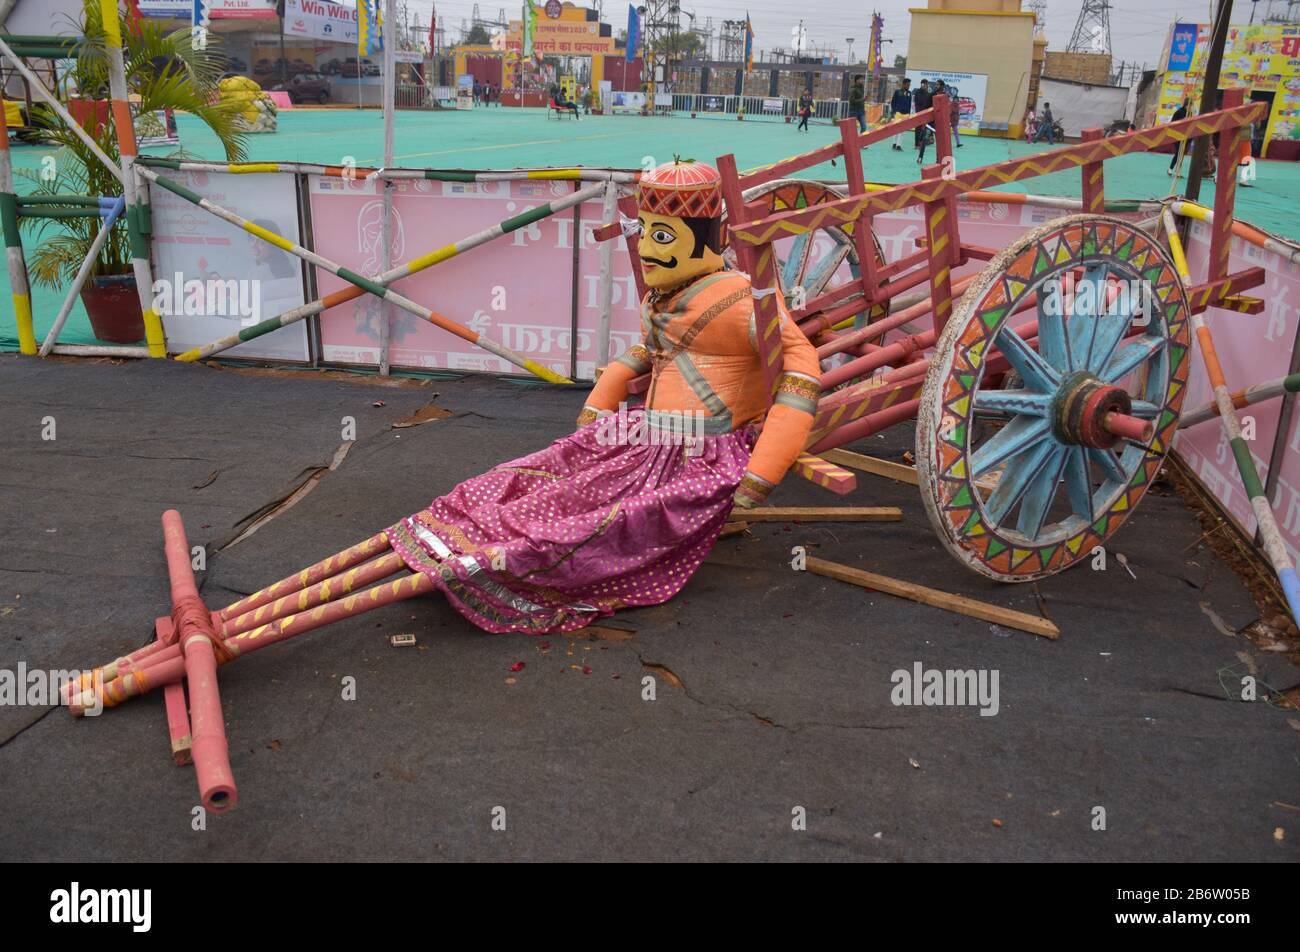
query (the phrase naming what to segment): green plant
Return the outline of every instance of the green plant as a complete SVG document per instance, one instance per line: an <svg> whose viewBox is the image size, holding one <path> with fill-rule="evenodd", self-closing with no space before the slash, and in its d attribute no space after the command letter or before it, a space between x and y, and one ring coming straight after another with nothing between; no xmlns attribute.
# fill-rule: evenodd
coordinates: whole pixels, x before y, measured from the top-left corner
<svg viewBox="0 0 1300 952"><path fill-rule="evenodd" d="M208 34L206 49L194 49L189 29L168 32L153 19L119 14L128 94L139 99L133 106L141 113L167 109L194 114L218 137L228 161L244 160L244 138L236 126L236 107L217 100L217 80L227 63L214 35ZM16 170L17 174L34 183L31 195L73 194L112 198L122 194L122 186L79 137L48 110L32 115L45 141L59 148L54 154L54 174L49 180L34 170ZM81 266L101 225L98 218L60 219L22 219L22 225L42 240L28 259L33 283L52 288L66 284ZM64 79L85 99L109 99L109 60L99 0L84 0L80 21L69 21L79 39L77 56ZM130 247L124 219L120 219L97 257L91 276L120 274L130 272ZM88 131L107 156L120 164L120 153L110 120Z"/></svg>

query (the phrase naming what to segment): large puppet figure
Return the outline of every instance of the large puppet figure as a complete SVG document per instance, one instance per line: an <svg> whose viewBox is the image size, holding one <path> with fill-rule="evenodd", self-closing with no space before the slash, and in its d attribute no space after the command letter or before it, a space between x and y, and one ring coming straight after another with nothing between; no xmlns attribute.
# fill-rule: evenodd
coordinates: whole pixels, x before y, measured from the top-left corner
<svg viewBox="0 0 1300 952"><path fill-rule="evenodd" d="M712 548L732 507L761 504L805 447L819 392L819 367L814 347L782 309L783 371L770 407L759 362L750 279L723 266L720 239L722 203L719 173L707 164L677 160L641 178L638 195L641 267L649 291L642 305L643 340L605 368L579 416L577 431L536 453L503 464L466 482L388 530L389 542L411 568L428 576L466 618L488 631L556 632L577 629L622 607L661 604L680 590ZM627 408L629 381L646 372L653 374L644 408Z"/></svg>

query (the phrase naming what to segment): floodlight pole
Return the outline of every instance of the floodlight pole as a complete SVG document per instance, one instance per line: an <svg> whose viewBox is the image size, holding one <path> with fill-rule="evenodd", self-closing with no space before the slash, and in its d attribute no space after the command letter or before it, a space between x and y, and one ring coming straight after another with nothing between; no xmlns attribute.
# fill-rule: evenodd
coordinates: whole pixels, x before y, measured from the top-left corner
<svg viewBox="0 0 1300 952"><path fill-rule="evenodd" d="M385 169L391 168L394 161L394 127L396 50L395 0L385 0L383 32L383 129L384 139L382 164ZM393 224L393 181L381 177L376 179L382 191L381 270L387 272L391 267ZM379 374L386 377L390 371L390 344L392 305L385 301L380 303L380 339Z"/></svg>

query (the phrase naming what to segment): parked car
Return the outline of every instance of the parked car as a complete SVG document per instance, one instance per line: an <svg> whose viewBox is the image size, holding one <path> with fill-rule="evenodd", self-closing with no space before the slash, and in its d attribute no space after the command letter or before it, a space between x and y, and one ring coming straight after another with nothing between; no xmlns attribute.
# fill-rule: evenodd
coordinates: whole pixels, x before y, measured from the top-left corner
<svg viewBox="0 0 1300 952"><path fill-rule="evenodd" d="M362 76L362 69L361 62L355 57L348 57L340 64L340 76L353 78Z"/></svg>
<svg viewBox="0 0 1300 952"><path fill-rule="evenodd" d="M272 91L282 91L288 94L291 102L296 105L305 102L316 102L322 104L329 102L330 98L329 80L320 73L309 72L295 74L287 83L282 83L272 87Z"/></svg>
<svg viewBox="0 0 1300 952"><path fill-rule="evenodd" d="M319 71L325 75L339 75L344 61L338 58L334 58L327 61L319 67Z"/></svg>
<svg viewBox="0 0 1300 952"><path fill-rule="evenodd" d="M363 74L367 76L381 76L381 71L379 65L369 60L363 60L362 62Z"/></svg>

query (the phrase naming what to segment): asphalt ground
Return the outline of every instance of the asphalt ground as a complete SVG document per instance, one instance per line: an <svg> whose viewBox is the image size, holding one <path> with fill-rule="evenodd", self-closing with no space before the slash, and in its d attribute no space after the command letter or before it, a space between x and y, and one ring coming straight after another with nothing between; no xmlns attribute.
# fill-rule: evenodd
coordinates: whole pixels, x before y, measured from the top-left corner
<svg viewBox="0 0 1300 952"><path fill-rule="evenodd" d="M958 566L931 532L915 487L865 475L845 501L792 477L772 500L778 505L900 505L903 522L756 527L719 545L679 596L665 605L617 614L597 636L486 635L430 596L343 621L221 668L220 684L239 808L193 830L194 770L171 763L161 695L151 694L87 720L46 707L0 706L0 859L85 861L304 860L1297 860L1300 776L1296 712L1225 696L1245 669L1276 689L1296 684L1295 668L1236 633L1257 615L1239 579L1196 542L1202 530L1177 494L1158 485L1112 542L1134 570L1077 568L1032 587L997 585ZM569 432L582 392L480 378L383 387L372 380L254 374L160 361L51 361L2 355L0 371L0 670L89 668L146 642L169 603L159 515L172 506L182 511L191 542L211 552L200 580L207 604L215 608L380 530L466 478ZM1046 612L1062 631L1055 642L790 569L792 546L803 544L811 554L1033 613ZM983 668L999 676L999 709L893 705L893 671ZM852 448L896 461L913 443L912 427L903 425ZM235 543L251 522L311 479L314 488ZM414 427L391 427L432 402L453 415ZM339 454L344 417L356 418L357 437L335 469L323 471ZM415 634L416 647L391 647L396 633ZM356 700L342 699L345 677L355 678Z"/></svg>

